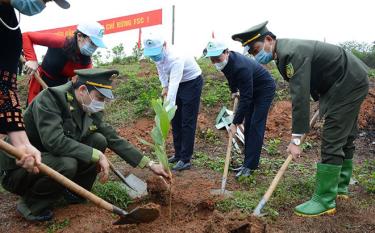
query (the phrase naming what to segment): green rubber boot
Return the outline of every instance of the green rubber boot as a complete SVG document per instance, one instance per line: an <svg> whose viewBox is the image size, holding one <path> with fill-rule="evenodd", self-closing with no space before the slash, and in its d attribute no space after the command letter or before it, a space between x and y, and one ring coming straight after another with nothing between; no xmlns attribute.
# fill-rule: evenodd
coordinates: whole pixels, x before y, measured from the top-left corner
<svg viewBox="0 0 375 233"><path fill-rule="evenodd" d="M318 163L317 165L316 184L316 188L311 200L297 206L294 210L295 214L300 216L307 217L312 217L319 216L325 214L334 214L336 211L336 205L335 201L337 193L339 177L340 176L341 166L335 165Z"/></svg>
<svg viewBox="0 0 375 233"><path fill-rule="evenodd" d="M350 198L349 197L348 187L349 185L352 174L353 166L353 160L351 159L347 159L345 160L344 161L341 170L339 179L338 186L337 198L346 199Z"/></svg>

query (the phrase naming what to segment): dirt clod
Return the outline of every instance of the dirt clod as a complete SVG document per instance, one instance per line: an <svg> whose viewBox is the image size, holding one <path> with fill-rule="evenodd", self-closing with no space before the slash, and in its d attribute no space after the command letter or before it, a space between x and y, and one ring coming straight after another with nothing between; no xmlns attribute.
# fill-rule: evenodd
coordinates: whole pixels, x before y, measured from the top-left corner
<svg viewBox="0 0 375 233"><path fill-rule="evenodd" d="M245 214L238 211L234 211L229 213L223 214L215 210L210 220L206 224L204 229L204 233L229 233L227 232L234 233L264 233L266 225L260 220L253 216L249 216Z"/></svg>

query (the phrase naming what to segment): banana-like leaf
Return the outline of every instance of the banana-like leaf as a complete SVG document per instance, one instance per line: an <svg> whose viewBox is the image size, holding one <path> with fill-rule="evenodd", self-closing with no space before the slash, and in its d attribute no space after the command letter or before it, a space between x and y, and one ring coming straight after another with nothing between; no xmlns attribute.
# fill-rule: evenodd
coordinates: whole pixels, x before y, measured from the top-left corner
<svg viewBox="0 0 375 233"><path fill-rule="evenodd" d="M164 143L163 137L161 132L159 128L156 127L155 126L151 132L151 136L153 140L156 145L163 145Z"/></svg>
<svg viewBox="0 0 375 233"><path fill-rule="evenodd" d="M168 113L168 119L170 122L173 118L177 109L177 107L176 106L172 107L170 110L169 108L167 115Z"/></svg>
<svg viewBox="0 0 375 233"><path fill-rule="evenodd" d="M163 104L163 108L167 111L168 116L168 120L171 121L173 118L175 114L175 112L177 108L178 107L174 106L170 108L169 103L169 101L165 101Z"/></svg>
<svg viewBox="0 0 375 233"><path fill-rule="evenodd" d="M154 152L153 152L157 157L159 161L167 172L171 172L168 165L168 159L167 157L165 143L169 132L170 126L170 122L174 116L176 110L175 106L170 109L168 109L169 104L166 102L163 103L161 99L153 100L152 101L152 106L156 114L154 119L155 121L155 125L151 132L151 136L154 142L154 145L140 138L138 138L142 143L147 145L153 148Z"/></svg>
<svg viewBox="0 0 375 233"><path fill-rule="evenodd" d="M162 100L153 100L152 103L154 110L156 114L155 120L157 124L157 126L160 130L165 141L167 138L170 126L170 123L168 115L165 108L162 106L161 101Z"/></svg>
<svg viewBox="0 0 375 233"><path fill-rule="evenodd" d="M166 153L163 147L161 146L155 146L155 153L159 161L163 166L166 171L169 171L168 161Z"/></svg>

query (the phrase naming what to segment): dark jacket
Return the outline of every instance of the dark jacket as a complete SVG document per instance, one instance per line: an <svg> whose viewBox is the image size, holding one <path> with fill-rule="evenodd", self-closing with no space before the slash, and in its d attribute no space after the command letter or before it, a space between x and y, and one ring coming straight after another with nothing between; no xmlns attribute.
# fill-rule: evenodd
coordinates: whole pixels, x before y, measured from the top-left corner
<svg viewBox="0 0 375 233"><path fill-rule="evenodd" d="M275 89L275 83L272 77L269 72L258 63L254 60L247 57L239 53L231 51L229 55L228 62L222 71L226 77L232 93L239 91L240 95L239 103L233 122L235 124L240 124L244 121L245 113L250 110L250 105L257 96L260 93L269 92L273 96Z"/></svg>

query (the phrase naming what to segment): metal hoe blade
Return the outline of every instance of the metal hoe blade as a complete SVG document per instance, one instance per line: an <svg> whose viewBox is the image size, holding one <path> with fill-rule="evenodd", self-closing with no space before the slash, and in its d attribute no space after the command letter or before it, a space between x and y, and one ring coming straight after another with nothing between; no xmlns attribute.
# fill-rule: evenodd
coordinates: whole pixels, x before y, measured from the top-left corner
<svg viewBox="0 0 375 233"><path fill-rule="evenodd" d="M156 208L144 207L139 207L134 209L128 213L123 213L118 220L114 223L112 224L117 225L134 224L151 222L158 218L160 215L160 209Z"/></svg>
<svg viewBox="0 0 375 233"><path fill-rule="evenodd" d="M225 190L224 189L224 193L221 189L213 189L209 192L213 195L219 195L217 196L223 195L225 197L229 197L227 198L233 197L233 191Z"/></svg>

